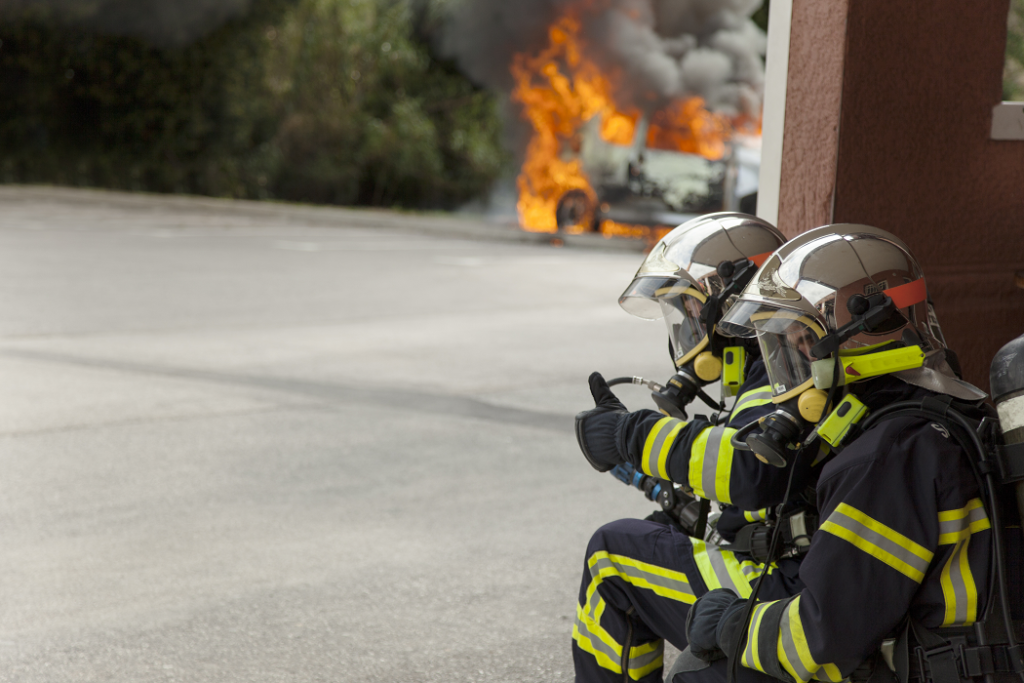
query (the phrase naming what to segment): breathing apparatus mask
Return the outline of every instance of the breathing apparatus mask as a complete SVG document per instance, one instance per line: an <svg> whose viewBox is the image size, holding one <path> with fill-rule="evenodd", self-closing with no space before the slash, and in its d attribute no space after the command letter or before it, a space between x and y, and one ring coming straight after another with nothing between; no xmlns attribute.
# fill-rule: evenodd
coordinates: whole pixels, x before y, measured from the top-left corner
<svg viewBox="0 0 1024 683"><path fill-rule="evenodd" d="M720 325L733 336L757 336L770 381L776 411L740 429L732 438L733 448L752 451L760 461L784 468L795 453L819 438L831 447L838 447L868 411L855 395L846 393L845 386L874 377L923 368L929 351L937 350L934 337L921 334L916 319L929 324L921 309L927 306L924 280L905 248L888 240L879 247L878 229L856 226L870 232L866 235L848 236L820 229L806 233L792 249L788 243L758 274L756 279ZM888 267L881 278L857 249ZM843 258L845 262L822 263L822 252L832 259ZM903 284L887 287L892 279ZM899 264L892 253L904 257Z"/></svg>
<svg viewBox="0 0 1024 683"><path fill-rule="evenodd" d="M717 323L749 282L758 268L785 239L774 227L752 216L723 212L699 217L676 228L657 243L619 299L620 306L630 314L646 320L664 319L669 336L669 348L676 372L652 398L665 415L686 419L685 407L697 397L716 411L723 407L703 391L703 387L721 378L723 382L723 396L735 396L742 384L747 353L743 343L728 339L717 330Z"/></svg>

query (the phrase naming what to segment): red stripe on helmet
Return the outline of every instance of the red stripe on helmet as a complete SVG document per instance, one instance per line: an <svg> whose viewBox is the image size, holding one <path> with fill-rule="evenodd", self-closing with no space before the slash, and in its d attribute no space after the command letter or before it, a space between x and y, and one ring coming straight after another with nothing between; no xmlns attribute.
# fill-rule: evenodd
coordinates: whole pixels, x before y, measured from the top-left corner
<svg viewBox="0 0 1024 683"><path fill-rule="evenodd" d="M890 297L893 301L898 309L906 308L925 301L927 293L924 277L917 280L885 290L883 293Z"/></svg>
<svg viewBox="0 0 1024 683"><path fill-rule="evenodd" d="M748 257L749 260L753 262L756 266L760 268L768 258L775 252L772 251L764 252L764 253Z"/></svg>

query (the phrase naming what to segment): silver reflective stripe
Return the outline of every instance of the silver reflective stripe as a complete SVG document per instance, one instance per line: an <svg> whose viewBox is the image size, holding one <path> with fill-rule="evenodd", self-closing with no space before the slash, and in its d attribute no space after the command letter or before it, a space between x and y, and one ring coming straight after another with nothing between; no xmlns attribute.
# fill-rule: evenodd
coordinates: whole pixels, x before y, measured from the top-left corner
<svg viewBox="0 0 1024 683"><path fill-rule="evenodd" d="M888 552L911 567L918 570L922 575L926 573L931 562L921 558L881 534L876 532L857 520L853 519L837 509L829 517L827 521L846 529L862 539Z"/></svg>
<svg viewBox="0 0 1024 683"><path fill-rule="evenodd" d="M614 649L591 632L584 621L577 615L576 622L576 626L580 636L588 639L594 649L608 656L614 662L621 660L621 652ZM622 669L617 666L616 669Z"/></svg>
<svg viewBox="0 0 1024 683"><path fill-rule="evenodd" d="M949 560L949 576L956 600L954 624L965 624L967 620L969 597L960 562L960 552L966 552L966 546L969 539L963 539L957 543Z"/></svg>
<svg viewBox="0 0 1024 683"><path fill-rule="evenodd" d="M602 598L595 585L594 590L589 600L588 605L588 613L592 616L596 616L598 607L601 602Z"/></svg>
<svg viewBox="0 0 1024 683"><path fill-rule="evenodd" d="M664 422L657 434L648 454L648 471L652 476L659 477L660 471L658 466L660 453L668 436L682 420L672 419Z"/></svg>
<svg viewBox="0 0 1024 683"><path fill-rule="evenodd" d="M733 408L731 417L736 415L741 411L748 407L751 402L759 400L771 399L772 393L770 389L765 389L754 393L745 395Z"/></svg>
<svg viewBox="0 0 1024 683"><path fill-rule="evenodd" d="M948 520L939 522L939 532L940 536L947 534L957 534L969 528L972 523L988 518L982 505L973 509L964 517L960 519Z"/></svg>
<svg viewBox="0 0 1024 683"><path fill-rule="evenodd" d="M743 663L750 668L755 668L754 649L757 639L758 633L748 633L748 635ZM751 631L753 630L753 625L756 624L761 614L771 603L761 603L755 609L750 619Z"/></svg>
<svg viewBox="0 0 1024 683"><path fill-rule="evenodd" d="M798 652L793 636L791 625L791 619L790 610L795 606L792 600L786 607L783 613L780 626L780 638L782 646L788 660L799 677L801 681L809 681L812 675L806 668Z"/></svg>
<svg viewBox="0 0 1024 683"><path fill-rule="evenodd" d="M702 485L705 497L716 500L716 481L719 453L723 436L725 432L726 427L715 427L711 431L706 442L703 459L702 476Z"/></svg>
<svg viewBox="0 0 1024 683"><path fill-rule="evenodd" d="M745 511L744 516L747 521L752 522L763 521L767 519L768 515L768 510L767 508L755 511Z"/></svg>
<svg viewBox="0 0 1024 683"><path fill-rule="evenodd" d="M595 560L590 569L592 576L596 577L602 569L613 568L619 573L635 579L641 579L652 585L665 588L695 597L689 583L644 571L636 567L628 565L617 565L607 558L602 557Z"/></svg>
<svg viewBox="0 0 1024 683"><path fill-rule="evenodd" d="M664 650L664 643L662 642L658 648L648 653L631 658L628 665L629 669L641 669L646 666L653 663L663 656Z"/></svg>
<svg viewBox="0 0 1024 683"><path fill-rule="evenodd" d="M714 570L715 574L723 588L728 588L738 595L742 597L744 594L736 584L729 572L721 553L723 552L716 547L706 546L706 552L707 556ZM749 585L746 590L749 592Z"/></svg>
<svg viewBox="0 0 1024 683"><path fill-rule="evenodd" d="M764 571L764 565L746 564L742 564L741 570L745 576L749 579L757 578Z"/></svg>

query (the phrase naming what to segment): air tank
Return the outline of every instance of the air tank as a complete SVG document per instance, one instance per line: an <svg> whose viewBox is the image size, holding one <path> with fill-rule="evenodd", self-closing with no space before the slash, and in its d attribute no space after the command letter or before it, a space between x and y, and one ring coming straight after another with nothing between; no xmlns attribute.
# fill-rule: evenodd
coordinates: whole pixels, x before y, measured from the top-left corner
<svg viewBox="0 0 1024 683"><path fill-rule="evenodd" d="M1013 340L1000 349L994 358L990 367L990 381L991 393L998 413L1004 444L1008 446L1024 442L1024 335ZM1018 509L1024 523L1024 479L1016 482L1015 486Z"/></svg>

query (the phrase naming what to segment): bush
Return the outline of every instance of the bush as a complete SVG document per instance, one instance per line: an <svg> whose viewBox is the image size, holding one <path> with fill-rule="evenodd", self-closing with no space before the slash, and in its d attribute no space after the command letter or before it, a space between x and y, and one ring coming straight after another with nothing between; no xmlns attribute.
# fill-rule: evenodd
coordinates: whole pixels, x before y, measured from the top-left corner
<svg viewBox="0 0 1024 683"><path fill-rule="evenodd" d="M486 192L507 159L500 148L500 123L494 98L471 84L447 64L437 61L414 29L416 17L408 3L383 0L257 0L249 13L183 48L156 48L132 38L97 34L37 17L0 28L0 74L5 96L0 101L0 179L9 182L37 182L235 197L418 207L450 207Z"/></svg>

